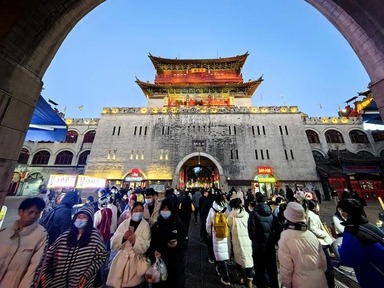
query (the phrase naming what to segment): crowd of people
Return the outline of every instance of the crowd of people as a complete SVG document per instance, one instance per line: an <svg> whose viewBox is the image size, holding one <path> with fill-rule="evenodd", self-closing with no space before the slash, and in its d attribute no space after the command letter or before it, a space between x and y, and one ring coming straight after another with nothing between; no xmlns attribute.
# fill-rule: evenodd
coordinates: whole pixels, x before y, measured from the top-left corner
<svg viewBox="0 0 384 288"><path fill-rule="evenodd" d="M328 230L319 216L321 197L317 192L294 191L287 186L285 190L276 191L270 200L262 193L249 190L245 193L240 189L233 188L227 192L211 188L186 189L178 191L169 187L161 200L154 188L125 190L115 187L99 190L96 202L93 196L88 197L86 203L73 213L72 207L81 201L76 191L68 192L55 207L45 210L46 203L39 197L24 199L19 208L19 219L11 226L0 231L0 287L126 287L145 288L152 279L145 276L150 267L160 259L167 269L167 274L157 283L149 283L153 288L186 288L186 264L190 225L200 225L200 238L207 246L206 260L213 265L221 283L228 286L235 282L249 288L307 287L335 287L331 254L343 264L352 267L362 288L373 287L384 280L384 264L380 255L384 254L383 232L368 222L364 210L364 204L346 189L336 203L333 234ZM235 277L231 276L228 269L230 262L237 268Z"/></svg>

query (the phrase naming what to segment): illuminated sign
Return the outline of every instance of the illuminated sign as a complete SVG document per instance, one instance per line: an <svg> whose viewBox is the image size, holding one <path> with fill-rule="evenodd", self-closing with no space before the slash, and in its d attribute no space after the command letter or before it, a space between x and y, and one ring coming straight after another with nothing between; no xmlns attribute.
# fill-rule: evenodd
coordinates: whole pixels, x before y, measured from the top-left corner
<svg viewBox="0 0 384 288"><path fill-rule="evenodd" d="M190 71L192 73L204 73L208 70L205 68L191 68Z"/></svg>
<svg viewBox="0 0 384 288"><path fill-rule="evenodd" d="M124 181L129 182L139 182L143 181L143 178L141 177L126 177L124 180Z"/></svg>
<svg viewBox="0 0 384 288"><path fill-rule="evenodd" d="M75 175L50 175L49 182L48 180L47 188L74 188L75 186L77 176Z"/></svg>
<svg viewBox="0 0 384 288"><path fill-rule="evenodd" d="M268 166L257 166L257 174L267 174L271 175L272 173L272 167Z"/></svg>
<svg viewBox="0 0 384 288"><path fill-rule="evenodd" d="M274 178L258 178L258 182L261 183L275 183L276 181L276 179Z"/></svg>
<svg viewBox="0 0 384 288"><path fill-rule="evenodd" d="M87 176L80 175L77 180L76 187L77 188L79 189L84 188L102 188L106 187L106 179L102 178L89 177Z"/></svg>

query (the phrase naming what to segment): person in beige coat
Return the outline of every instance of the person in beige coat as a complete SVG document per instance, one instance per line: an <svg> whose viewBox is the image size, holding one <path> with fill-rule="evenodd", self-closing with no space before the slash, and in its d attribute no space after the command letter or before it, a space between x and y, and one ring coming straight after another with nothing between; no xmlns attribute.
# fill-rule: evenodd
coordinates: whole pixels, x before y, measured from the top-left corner
<svg viewBox="0 0 384 288"><path fill-rule="evenodd" d="M142 202L136 202L133 206L130 212L131 216L120 224L111 240L111 250L118 250L118 251L112 262L108 276L107 283L108 286L116 288L125 287L139 287L144 281L144 274L151 264L144 255L150 246L151 236L150 228L148 222L143 217L144 208Z"/></svg>
<svg viewBox="0 0 384 288"><path fill-rule="evenodd" d="M282 233L278 245L278 257L280 264L280 275L283 286L289 288L328 288L327 281L325 276L325 272L327 268L326 258L321 245L319 241L314 234L307 229L305 213L303 208L299 203L293 202L289 202L283 216L287 219L286 228Z"/></svg>
<svg viewBox="0 0 384 288"><path fill-rule="evenodd" d="M252 288L253 274L252 242L249 237L248 230L248 222L249 216L242 205L242 201L240 197L233 197L230 201L230 205L232 209L228 217L228 226L230 227L232 242L233 251L236 264L236 269L239 279L240 285L245 283L247 288Z"/></svg>
<svg viewBox="0 0 384 288"><path fill-rule="evenodd" d="M11 226L0 230L0 287L15 288L33 288L37 287L45 251L48 245L46 229L37 223L38 220L45 206L45 202L40 198L36 197L34 198L28 198L22 201L19 207L19 214L20 218Z"/></svg>

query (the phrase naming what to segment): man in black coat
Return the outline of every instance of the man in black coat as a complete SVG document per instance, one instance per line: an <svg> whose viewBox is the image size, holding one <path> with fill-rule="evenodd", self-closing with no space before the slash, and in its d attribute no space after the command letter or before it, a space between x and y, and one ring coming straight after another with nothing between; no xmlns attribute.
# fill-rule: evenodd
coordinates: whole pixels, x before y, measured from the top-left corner
<svg viewBox="0 0 384 288"><path fill-rule="evenodd" d="M276 254L272 232L273 217L271 208L266 203L267 197L257 192L256 197L257 203L254 210L250 214L248 222L248 230L249 236L252 241L253 258L255 274L255 283L258 288L264 288L269 287L274 288L278 288L277 270L276 261ZM269 277L269 286L265 277L265 272L267 272Z"/></svg>

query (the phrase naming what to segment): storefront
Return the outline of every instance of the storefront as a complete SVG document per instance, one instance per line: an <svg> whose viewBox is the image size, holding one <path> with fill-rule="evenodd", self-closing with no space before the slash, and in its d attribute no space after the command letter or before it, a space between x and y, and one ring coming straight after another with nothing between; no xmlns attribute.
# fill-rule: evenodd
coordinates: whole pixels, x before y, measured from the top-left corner
<svg viewBox="0 0 384 288"><path fill-rule="evenodd" d="M317 169L322 181L324 191L334 189L340 197L344 189L348 189L357 193L361 197L365 198L367 200L373 200L378 198L376 197L384 197L384 187L383 176L381 168L381 158L374 158L370 159L364 158L347 150L342 150L340 151L330 151L328 154L328 158L323 163L317 163Z"/></svg>
<svg viewBox="0 0 384 288"><path fill-rule="evenodd" d="M256 167L257 173L253 180L253 188L256 193L260 192L268 197L272 197L275 187L276 183L276 179L273 174L273 170L271 166L258 166Z"/></svg>
<svg viewBox="0 0 384 288"><path fill-rule="evenodd" d="M126 189L132 188L133 189L137 187L146 187L147 185L147 178L146 180L142 172L137 168L134 168L124 177L123 182L123 187Z"/></svg>

